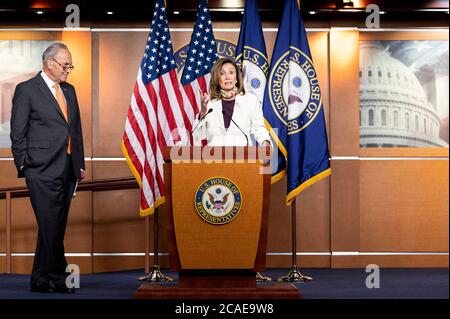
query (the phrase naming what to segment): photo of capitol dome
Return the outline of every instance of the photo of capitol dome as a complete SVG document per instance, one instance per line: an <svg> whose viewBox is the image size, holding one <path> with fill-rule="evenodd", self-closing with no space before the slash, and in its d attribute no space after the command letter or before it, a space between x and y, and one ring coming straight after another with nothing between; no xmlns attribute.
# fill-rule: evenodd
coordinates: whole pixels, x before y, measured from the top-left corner
<svg viewBox="0 0 450 319"><path fill-rule="evenodd" d="M29 79L36 75L42 68L42 52L54 41L46 40L0 40L0 61L2 61L0 68L0 148L10 148L11 144L10 137L10 121L12 105L12 98L17 84L21 82Z"/></svg>
<svg viewBox="0 0 450 319"><path fill-rule="evenodd" d="M449 111L448 76L448 41L360 41L360 147L448 147L448 115Z"/></svg>

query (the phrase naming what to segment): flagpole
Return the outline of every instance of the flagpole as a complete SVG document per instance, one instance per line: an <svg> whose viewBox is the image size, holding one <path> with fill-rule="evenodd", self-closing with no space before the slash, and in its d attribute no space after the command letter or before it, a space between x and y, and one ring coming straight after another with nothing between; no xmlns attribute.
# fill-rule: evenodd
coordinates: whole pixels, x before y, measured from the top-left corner
<svg viewBox="0 0 450 319"><path fill-rule="evenodd" d="M292 265L288 274L279 278L278 277L278 282L308 282L313 280L313 278L308 276L302 275L299 270L296 264L297 250L297 243L296 220L296 198L294 198L291 204L292 208L291 210L292 214L291 221L292 219Z"/></svg>
<svg viewBox="0 0 450 319"><path fill-rule="evenodd" d="M170 277L166 276L161 273L158 261L159 250L158 246L159 220L158 216L159 214L159 208L156 208L154 214L153 213L154 219L154 254L152 271L147 275L139 278L140 281L153 282L170 282L174 280Z"/></svg>

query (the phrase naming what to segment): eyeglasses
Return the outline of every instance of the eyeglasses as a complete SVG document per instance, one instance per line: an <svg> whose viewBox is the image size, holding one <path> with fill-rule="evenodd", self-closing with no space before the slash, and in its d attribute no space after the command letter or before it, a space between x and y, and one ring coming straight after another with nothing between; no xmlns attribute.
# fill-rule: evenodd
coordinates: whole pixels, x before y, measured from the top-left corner
<svg viewBox="0 0 450 319"><path fill-rule="evenodd" d="M52 58L50 58L63 68L64 71L68 70L73 71L73 70L75 67L71 64L69 64L65 66L58 62L56 59Z"/></svg>

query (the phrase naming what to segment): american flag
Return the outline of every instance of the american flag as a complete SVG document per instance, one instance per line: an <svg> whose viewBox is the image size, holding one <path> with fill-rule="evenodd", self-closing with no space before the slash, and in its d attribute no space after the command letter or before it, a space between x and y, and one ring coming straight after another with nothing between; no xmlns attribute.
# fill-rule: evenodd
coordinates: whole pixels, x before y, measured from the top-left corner
<svg viewBox="0 0 450 319"><path fill-rule="evenodd" d="M129 166L140 186L140 215L145 216L153 213L154 209L164 202L163 158L162 149L166 146L172 146L179 138L178 130L190 129L191 123L184 109L182 96L176 71L176 67L170 35L167 16L163 0L156 0L152 23L147 41L144 55L139 69L126 120L122 143L122 149Z"/></svg>
<svg viewBox="0 0 450 319"><path fill-rule="evenodd" d="M198 8L196 21L189 46L188 53L181 78L181 82L183 86L183 93L184 101L189 118L193 121L195 117L200 111L201 97L200 92L208 92L211 67L218 58L216 41L214 37L212 25L206 0L200 0Z"/></svg>

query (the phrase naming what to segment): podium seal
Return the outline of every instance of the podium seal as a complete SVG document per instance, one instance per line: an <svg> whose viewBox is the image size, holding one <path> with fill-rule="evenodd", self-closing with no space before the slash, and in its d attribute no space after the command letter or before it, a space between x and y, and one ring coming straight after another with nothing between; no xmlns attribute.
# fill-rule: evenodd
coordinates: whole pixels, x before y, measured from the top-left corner
<svg viewBox="0 0 450 319"><path fill-rule="evenodd" d="M236 218L240 211L242 203L242 198L241 193L237 185L229 179L222 177L213 177L203 182L196 191L194 202L196 211L203 220L214 225L223 225L230 222Z"/></svg>

